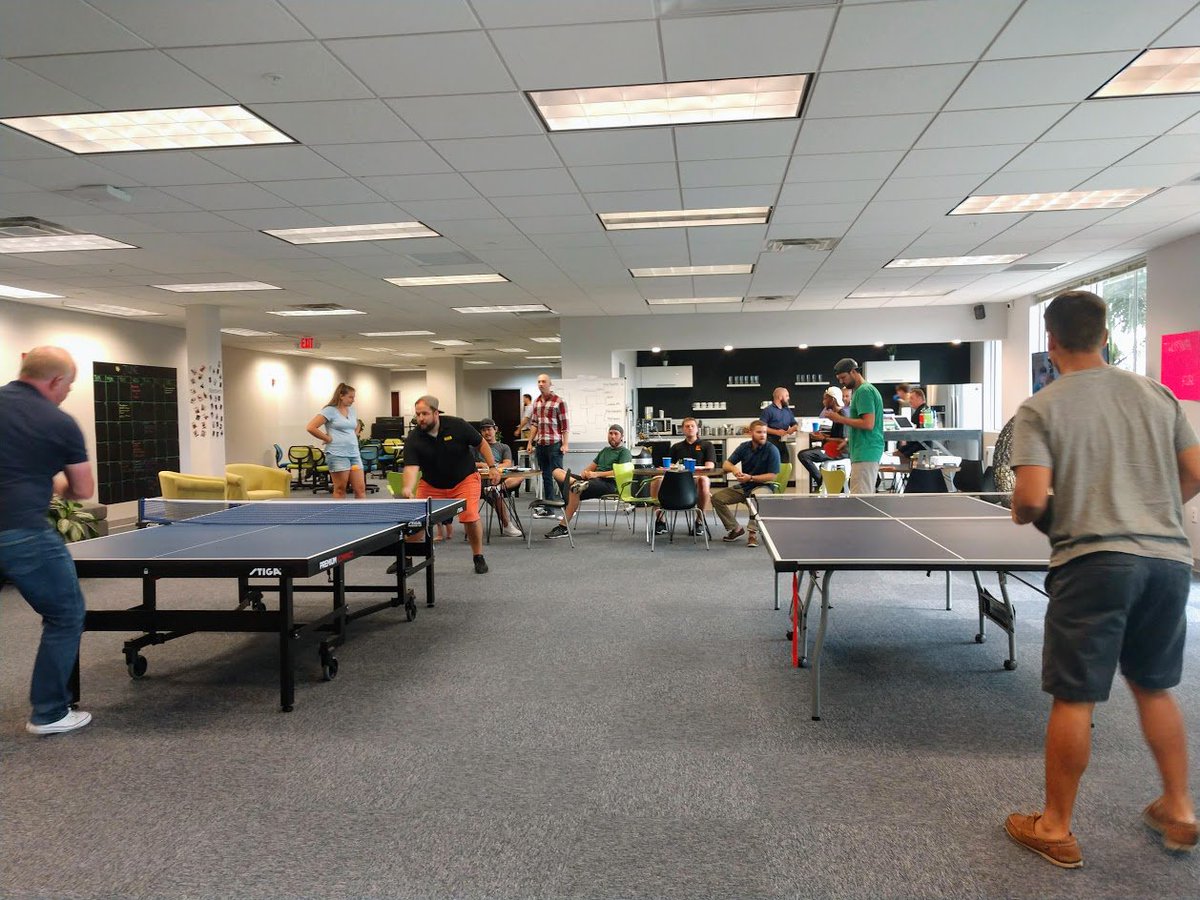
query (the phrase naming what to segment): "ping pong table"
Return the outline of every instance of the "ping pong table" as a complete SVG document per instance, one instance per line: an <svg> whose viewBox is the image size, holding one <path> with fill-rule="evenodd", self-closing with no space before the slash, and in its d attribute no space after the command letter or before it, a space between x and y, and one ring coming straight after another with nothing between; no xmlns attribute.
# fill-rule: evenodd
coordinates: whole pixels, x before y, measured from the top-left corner
<svg viewBox="0 0 1200 900"><path fill-rule="evenodd" d="M451 518L465 507L463 500L192 501L156 498L139 501L139 529L68 545L80 578L140 578L141 603L124 610L88 610L84 628L91 631L141 631L141 636L125 642L123 652L131 677L142 678L149 666L140 649L196 632L275 632L279 639L280 704L285 713L295 704L294 641L305 633L328 632L318 647L323 678L331 681L339 671L335 648L344 642L349 622L384 609L403 606L409 622L416 616L415 593L407 587L409 577L424 570L427 607L435 605L433 525ZM237 581L237 604L231 609L160 609L156 583L162 578L231 578ZM369 555L395 558L395 582L387 585L347 585L344 568L350 560ZM310 621L297 622L294 597L303 591L332 594L332 609ZM393 594L389 599L350 611L345 596L353 592ZM296 584L299 580L327 574L326 584ZM265 594L278 594L277 608L267 609ZM78 669L74 687L78 700Z"/></svg>
<svg viewBox="0 0 1200 900"><path fill-rule="evenodd" d="M986 619L996 623L1008 636L1008 657L1004 662L1005 669L1015 669L1015 611L1008 595L1007 581L1010 576L1037 590L1042 589L1012 573L1048 570L1049 545L1046 537L1031 527L1020 527L1012 523L1009 510L978 495L956 494L840 496L820 497L794 495L756 495L752 500L776 576L776 592L779 573L792 573L791 633L793 666L807 665L808 617L815 591L821 596L821 616L812 659L812 719L821 719L821 659L832 600L830 582L837 571L945 571L947 575L947 610L950 606L949 572L971 571L978 596L979 628L975 642L984 643ZM996 572L999 584L999 597L984 587L979 573ZM808 585L801 597L801 580Z"/></svg>

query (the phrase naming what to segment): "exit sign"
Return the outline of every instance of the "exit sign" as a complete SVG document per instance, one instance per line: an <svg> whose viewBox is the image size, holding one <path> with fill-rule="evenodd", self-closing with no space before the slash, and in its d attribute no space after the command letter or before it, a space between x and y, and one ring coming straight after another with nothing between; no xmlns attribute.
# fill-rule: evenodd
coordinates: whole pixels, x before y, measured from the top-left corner
<svg viewBox="0 0 1200 900"><path fill-rule="evenodd" d="M311 336L307 336L298 338L297 347L301 350L312 350L317 349L319 345L315 338Z"/></svg>

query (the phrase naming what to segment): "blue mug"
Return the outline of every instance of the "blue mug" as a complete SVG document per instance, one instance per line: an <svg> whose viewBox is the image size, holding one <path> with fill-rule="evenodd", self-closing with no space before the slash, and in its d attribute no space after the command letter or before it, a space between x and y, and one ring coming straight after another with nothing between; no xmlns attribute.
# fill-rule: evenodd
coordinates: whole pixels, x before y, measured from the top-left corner
<svg viewBox="0 0 1200 900"><path fill-rule="evenodd" d="M688 458L683 461L684 466L686 471L690 472L694 472L696 467L696 462L694 458Z"/></svg>
<svg viewBox="0 0 1200 900"><path fill-rule="evenodd" d="M664 457L662 463L662 467L665 469L669 469L672 464L672 459L668 457Z"/></svg>

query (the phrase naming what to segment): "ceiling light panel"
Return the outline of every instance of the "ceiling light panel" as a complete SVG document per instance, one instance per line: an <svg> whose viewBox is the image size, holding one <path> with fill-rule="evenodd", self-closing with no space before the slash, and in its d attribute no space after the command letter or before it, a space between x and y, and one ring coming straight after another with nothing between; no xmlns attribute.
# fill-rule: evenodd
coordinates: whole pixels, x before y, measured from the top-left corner
<svg viewBox="0 0 1200 900"><path fill-rule="evenodd" d="M412 238L439 237L440 234L417 221L405 222L356 225L263 230L263 233L283 240L293 244L312 244L346 242L395 240Z"/></svg>
<svg viewBox="0 0 1200 900"><path fill-rule="evenodd" d="M358 333L362 336L373 337L395 337L418 336L429 336L435 334L435 332L423 330L412 330L408 331L369 332L363 333Z"/></svg>
<svg viewBox="0 0 1200 900"><path fill-rule="evenodd" d="M531 341L539 343L561 343L561 336L554 336L552 337L533 337L529 338Z"/></svg>
<svg viewBox="0 0 1200 900"><path fill-rule="evenodd" d="M224 106L103 112L0 119L1 123L76 154L84 154L296 143L292 138L274 128L242 106Z"/></svg>
<svg viewBox="0 0 1200 900"><path fill-rule="evenodd" d="M754 270L754 264L733 264L731 265L708 265L631 268L629 273L636 278L682 276L729 275L743 275L752 274Z"/></svg>
<svg viewBox="0 0 1200 900"><path fill-rule="evenodd" d="M1192 93L1200 92L1200 47L1155 48L1144 51L1118 74L1093 94L1091 98L1102 98Z"/></svg>
<svg viewBox="0 0 1200 900"><path fill-rule="evenodd" d="M264 291L273 290L281 290L280 287L266 283L253 281L245 282L203 283L168 284L164 285L151 285L156 288L179 293L206 292Z"/></svg>
<svg viewBox="0 0 1200 900"><path fill-rule="evenodd" d="M695 297L693 298L665 298L649 299L645 301L648 305L655 306L686 305L719 304L728 304L735 303L739 304L743 301L743 297Z"/></svg>
<svg viewBox="0 0 1200 900"><path fill-rule="evenodd" d="M527 353L526 349L520 348L511 347L509 348L497 348L498 352L511 353Z"/></svg>
<svg viewBox="0 0 1200 900"><path fill-rule="evenodd" d="M463 362L467 365L492 365L491 361L479 360L467 360Z"/></svg>
<svg viewBox="0 0 1200 900"><path fill-rule="evenodd" d="M469 346L472 342L456 339L440 339L436 340L431 340L430 343L431 343L443 346Z"/></svg>
<svg viewBox="0 0 1200 900"><path fill-rule="evenodd" d="M0 238L0 253L74 252L80 251L123 249L137 249L135 246L93 234L56 235Z"/></svg>
<svg viewBox="0 0 1200 900"><path fill-rule="evenodd" d="M963 215L1042 212L1047 211L1125 208L1156 192L1162 188L1140 188L1136 189L1122 189L980 196L969 197L951 211L948 215Z"/></svg>
<svg viewBox="0 0 1200 900"><path fill-rule="evenodd" d="M454 311L465 314L515 313L545 312L552 313L551 309L543 304L515 304L513 305L479 306L453 307Z"/></svg>
<svg viewBox="0 0 1200 900"><path fill-rule="evenodd" d="M770 218L771 206L759 207L749 207L621 212L597 214L605 230L609 231L658 228L670 228L749 224L766 224Z"/></svg>
<svg viewBox="0 0 1200 900"><path fill-rule="evenodd" d="M266 311L272 315L290 317L338 316L353 315L363 315L367 313L355 309L343 308L338 309L294 309L274 310Z"/></svg>
<svg viewBox="0 0 1200 900"><path fill-rule="evenodd" d="M1028 254L1008 254L1004 255L989 255L971 256L895 259L886 264L884 268L910 268L929 267L994 265L1007 264L1023 258Z"/></svg>
<svg viewBox="0 0 1200 900"><path fill-rule="evenodd" d="M85 304L69 302L63 302L62 307L88 312L99 313L123 317L151 317L166 315L162 313L116 305L102 304Z"/></svg>
<svg viewBox="0 0 1200 900"><path fill-rule="evenodd" d="M500 283L508 283L508 279L499 273L488 273L486 274L474 274L386 278L382 279L397 286L406 287L454 285Z"/></svg>
<svg viewBox="0 0 1200 900"><path fill-rule="evenodd" d="M845 299L883 299L937 297L945 296L953 292L953 290L937 291L921 290L882 291L855 291L847 295Z"/></svg>
<svg viewBox="0 0 1200 900"><path fill-rule="evenodd" d="M244 337L271 337L278 336L276 332L259 331L250 329L236 328L222 328L221 333Z"/></svg>
<svg viewBox="0 0 1200 900"><path fill-rule="evenodd" d="M789 118L798 117L808 78L805 74L543 91L532 91L527 94L551 132L564 131L676 125Z"/></svg>
<svg viewBox="0 0 1200 900"><path fill-rule="evenodd" d="M533 360L547 360L562 359L561 355L536 355L534 356L527 356L526 359Z"/></svg>
<svg viewBox="0 0 1200 900"><path fill-rule="evenodd" d="M6 285L0 285L0 297L12 299L62 299L62 295L34 291Z"/></svg>

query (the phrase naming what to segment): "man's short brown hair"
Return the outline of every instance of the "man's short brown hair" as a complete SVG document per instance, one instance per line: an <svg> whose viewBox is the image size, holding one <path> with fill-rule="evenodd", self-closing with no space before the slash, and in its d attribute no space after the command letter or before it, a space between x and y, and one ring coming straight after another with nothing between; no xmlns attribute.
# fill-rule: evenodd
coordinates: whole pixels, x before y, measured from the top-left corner
<svg viewBox="0 0 1200 900"><path fill-rule="evenodd" d="M683 418L681 422L681 426L685 424L690 421L695 422L699 421L693 416L688 416Z"/></svg>
<svg viewBox="0 0 1200 900"><path fill-rule="evenodd" d="M751 431L757 427L761 426L765 428L768 427L766 423L760 419L757 419L750 422L747 427L747 432Z"/></svg>
<svg viewBox="0 0 1200 900"><path fill-rule="evenodd" d="M1044 320L1046 328L1060 346L1067 351L1082 352L1099 350L1105 344L1107 336L1107 307L1103 299L1088 291L1076 290L1063 293L1054 298L1046 309Z"/></svg>

